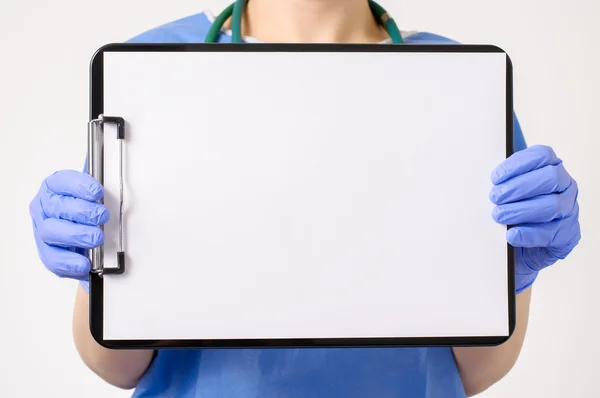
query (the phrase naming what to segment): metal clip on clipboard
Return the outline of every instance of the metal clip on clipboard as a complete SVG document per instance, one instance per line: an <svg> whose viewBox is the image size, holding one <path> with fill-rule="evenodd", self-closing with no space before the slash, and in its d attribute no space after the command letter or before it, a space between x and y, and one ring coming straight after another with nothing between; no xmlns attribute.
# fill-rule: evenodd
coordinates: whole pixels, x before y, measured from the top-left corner
<svg viewBox="0 0 600 398"><path fill-rule="evenodd" d="M100 115L97 119L91 120L88 124L88 172L93 177L102 185L104 185L104 133L103 126L107 123L117 124L117 138L119 142L119 184L120 188L119 209L119 229L117 259L117 267L104 267L104 251L102 245L89 251L89 257L91 264L91 272L101 276L105 274L122 274L125 270L125 254L123 244L123 144L125 136L125 123L124 118ZM98 202L103 204L103 198ZM103 226L99 227L104 230Z"/></svg>

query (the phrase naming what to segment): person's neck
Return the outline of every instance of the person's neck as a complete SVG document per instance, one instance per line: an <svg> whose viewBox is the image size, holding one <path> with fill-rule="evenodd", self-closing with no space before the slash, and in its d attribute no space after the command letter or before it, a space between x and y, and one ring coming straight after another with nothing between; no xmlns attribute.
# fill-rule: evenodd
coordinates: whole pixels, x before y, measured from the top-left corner
<svg viewBox="0 0 600 398"><path fill-rule="evenodd" d="M249 0L242 21L242 34L251 37L263 42L291 43L376 43L387 39L388 35L378 24L372 14L367 0ZM225 27L230 27L232 22L228 21Z"/></svg>

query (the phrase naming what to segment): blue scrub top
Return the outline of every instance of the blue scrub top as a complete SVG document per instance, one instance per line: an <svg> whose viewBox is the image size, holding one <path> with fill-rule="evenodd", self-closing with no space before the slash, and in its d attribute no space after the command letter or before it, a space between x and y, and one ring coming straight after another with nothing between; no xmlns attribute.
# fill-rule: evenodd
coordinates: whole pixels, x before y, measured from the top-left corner
<svg viewBox="0 0 600 398"><path fill-rule="evenodd" d="M464 398L465 394L451 348L398 348L312 349L293 349L159 350L152 363L136 387L132 397L223 398L359 398L373 397L382 398ZM203 12L166 24L145 32L128 41L132 43L180 43L203 42L214 17L209 13ZM404 40L408 43L447 44L456 42L430 33L408 33ZM515 116L515 150L525 149L525 144L519 124ZM232 42L229 33L225 31L219 38L219 42Z"/></svg>

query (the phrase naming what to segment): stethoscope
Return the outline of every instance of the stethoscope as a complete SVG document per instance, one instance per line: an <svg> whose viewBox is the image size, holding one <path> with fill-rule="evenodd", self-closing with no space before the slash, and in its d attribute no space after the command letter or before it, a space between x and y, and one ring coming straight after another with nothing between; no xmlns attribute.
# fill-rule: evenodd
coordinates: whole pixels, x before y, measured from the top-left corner
<svg viewBox="0 0 600 398"><path fill-rule="evenodd" d="M232 23L232 43L241 43L242 39L241 31L242 19L242 13L248 0L237 0L221 13L216 18L207 34L205 41L207 43L215 43L217 40L226 21L231 17ZM369 0L369 4L374 17L377 21L386 31L394 44L402 44L403 40L399 29L394 21L389 15L386 10L374 1Z"/></svg>

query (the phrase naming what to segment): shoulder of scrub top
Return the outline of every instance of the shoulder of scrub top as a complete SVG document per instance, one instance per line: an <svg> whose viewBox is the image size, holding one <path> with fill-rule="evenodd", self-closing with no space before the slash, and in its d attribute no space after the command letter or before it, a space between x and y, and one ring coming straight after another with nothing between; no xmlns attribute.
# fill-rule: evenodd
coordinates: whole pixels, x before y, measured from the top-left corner
<svg viewBox="0 0 600 398"><path fill-rule="evenodd" d="M196 43L204 41L212 23L212 16L204 12L191 15L172 21L166 23L140 33L126 41L126 43Z"/></svg>

